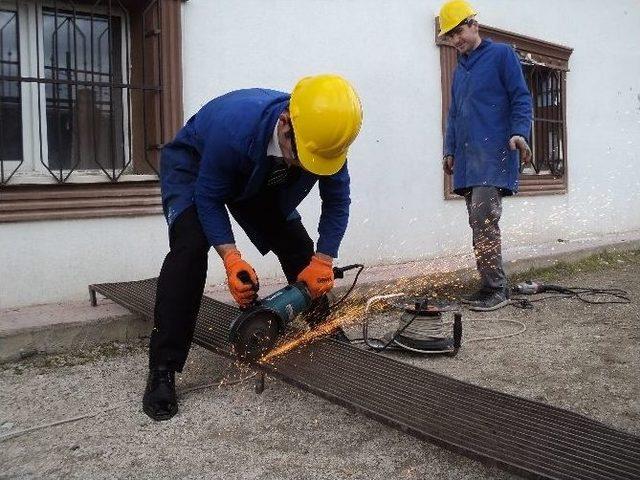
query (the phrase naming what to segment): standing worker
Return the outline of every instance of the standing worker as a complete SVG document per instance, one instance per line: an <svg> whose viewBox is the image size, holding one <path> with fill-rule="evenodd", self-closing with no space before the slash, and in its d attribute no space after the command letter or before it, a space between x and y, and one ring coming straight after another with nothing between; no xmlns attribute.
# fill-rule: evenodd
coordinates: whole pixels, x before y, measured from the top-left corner
<svg viewBox="0 0 640 480"><path fill-rule="evenodd" d="M175 391L175 372L182 372L191 343L206 279L208 252L212 245L223 261L231 294L239 306L247 306L256 298L259 282L255 271L236 248L227 209L263 255L273 250L289 282L304 281L319 312L326 311L328 303L325 295L333 286L332 264L347 227L350 201L350 180L346 160L348 148L358 135L362 121L361 103L353 87L342 77L335 75L319 75L300 80L291 94L265 89L250 89L235 91L212 100L194 115L162 151L160 176L163 208L169 227L170 251L164 261L158 280L153 329L150 340L148 381L143 399L143 411L155 420L166 420L175 415L178 409ZM296 209L317 181L322 204L316 249Z"/></svg>
<svg viewBox="0 0 640 480"><path fill-rule="evenodd" d="M516 193L520 168L519 159L527 165L531 160L532 154L527 142L532 124L532 102L517 55L511 46L480 38L475 9L466 0L452 0L445 3L440 10L440 36L444 36L458 51L458 64L454 73L444 147L443 168L447 175L453 174L453 187L455 193L465 197L472 234L477 267L481 280L481 289L463 299L473 310L484 311L494 310L507 304L509 300L507 281L502 262L499 222L502 210L502 197Z"/></svg>

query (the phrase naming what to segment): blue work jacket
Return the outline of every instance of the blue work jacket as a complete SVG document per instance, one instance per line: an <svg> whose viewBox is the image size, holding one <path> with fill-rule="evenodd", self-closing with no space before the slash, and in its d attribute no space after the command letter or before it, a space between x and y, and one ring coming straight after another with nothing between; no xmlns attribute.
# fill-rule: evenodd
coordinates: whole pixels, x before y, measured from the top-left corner
<svg viewBox="0 0 640 480"><path fill-rule="evenodd" d="M511 136L520 135L528 140L532 121L532 106L531 95L525 82L520 62L511 46L484 39L478 47L467 55L460 55L454 75L451 93L452 97L449 112L444 145L444 155L454 155L453 180L454 191L460 195L473 186L494 186L502 189L505 194L513 194L518 190L519 167L519 153L509 149L508 143Z"/></svg>
<svg viewBox="0 0 640 480"><path fill-rule="evenodd" d="M263 255L270 249L263 235L242 212L232 208L235 203L251 199L261 191L274 160L265 154L279 115L288 107L290 96L286 93L264 89L247 89L232 92L212 100L196 113L178 133L173 141L162 149L160 174L163 209L169 225L188 207L195 204L205 234L211 246L235 243L227 208ZM294 182L277 188L277 203L282 217L292 220L300 217L296 208L318 181L322 205L318 231L317 251L336 257L348 223L350 199L350 179L346 163L339 172L330 176L318 176L303 170Z"/></svg>

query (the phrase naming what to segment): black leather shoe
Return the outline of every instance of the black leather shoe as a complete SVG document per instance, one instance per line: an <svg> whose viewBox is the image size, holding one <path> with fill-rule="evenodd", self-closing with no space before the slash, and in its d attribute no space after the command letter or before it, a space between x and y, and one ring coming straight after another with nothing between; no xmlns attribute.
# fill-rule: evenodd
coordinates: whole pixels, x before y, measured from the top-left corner
<svg viewBox="0 0 640 480"><path fill-rule="evenodd" d="M175 390L175 371L163 368L158 368L149 370L147 383L143 399L143 410L148 416L154 420L159 421L167 420L173 417L177 413L178 408Z"/></svg>

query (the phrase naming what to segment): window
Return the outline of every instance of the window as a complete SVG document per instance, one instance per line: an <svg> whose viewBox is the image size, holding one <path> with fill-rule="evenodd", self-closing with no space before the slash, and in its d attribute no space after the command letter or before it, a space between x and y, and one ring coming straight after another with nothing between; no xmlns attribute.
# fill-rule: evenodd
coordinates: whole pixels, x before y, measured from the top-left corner
<svg viewBox="0 0 640 480"><path fill-rule="evenodd" d="M0 159L0 178L7 177L20 166L22 159L22 131L21 94L19 82L4 79L18 77L20 71L17 36L17 16L15 11L4 9L4 5L0 2L0 75L3 79L0 85Z"/></svg>
<svg viewBox="0 0 640 480"><path fill-rule="evenodd" d="M564 72L528 61L524 61L524 74L530 91L532 95L533 115L533 126L529 140L533 153L532 165L520 172L524 175L551 175L559 178L563 177L565 152L564 147L564 102L563 98Z"/></svg>
<svg viewBox="0 0 640 480"><path fill-rule="evenodd" d="M562 46L482 25L480 25L481 36L513 45L520 58L526 82L532 95L533 113L533 123L529 140L533 154L532 166L521 169L519 195L558 194L567 193L566 106L566 74L572 49ZM454 70L457 64L457 53L454 47L436 36L436 43L440 48L442 91L443 96L442 115L442 128L444 134L450 101L450 94ZM452 178L445 174L444 185L445 198L456 198L452 191ZM440 31L436 18L436 32Z"/></svg>
<svg viewBox="0 0 640 480"><path fill-rule="evenodd" d="M44 78L55 83L45 83L46 121L46 146L48 154L44 156L44 166L51 170L69 172L74 170L103 169L109 174L114 170L126 169L130 157L125 142L130 125L125 115L128 91L120 87L110 87L105 84L123 84L124 55L122 42L126 18L118 15L90 15L79 12L58 11L46 8L42 10L42 37Z"/></svg>
<svg viewBox="0 0 640 480"><path fill-rule="evenodd" d="M160 146L182 126L180 38L180 0L42 0L0 0L0 210L0 221L157 213L161 211L157 175Z"/></svg>

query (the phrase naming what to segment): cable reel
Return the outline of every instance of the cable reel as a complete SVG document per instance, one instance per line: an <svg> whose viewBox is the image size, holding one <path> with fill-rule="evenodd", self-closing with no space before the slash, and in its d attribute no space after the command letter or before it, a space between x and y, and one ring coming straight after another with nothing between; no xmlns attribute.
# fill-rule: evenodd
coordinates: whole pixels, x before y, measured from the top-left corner
<svg viewBox="0 0 640 480"><path fill-rule="evenodd" d="M389 350L406 350L417 353L426 354L446 354L452 356L456 355L462 343L462 314L456 306L442 302L434 302L425 297L409 298L403 293L387 295L381 295L370 298L367 302L363 324L363 341L371 349L378 352ZM392 302L393 308L401 312L395 331L389 332L381 339L369 337L369 323L366 315L373 303L396 297L406 297L400 301Z"/></svg>

